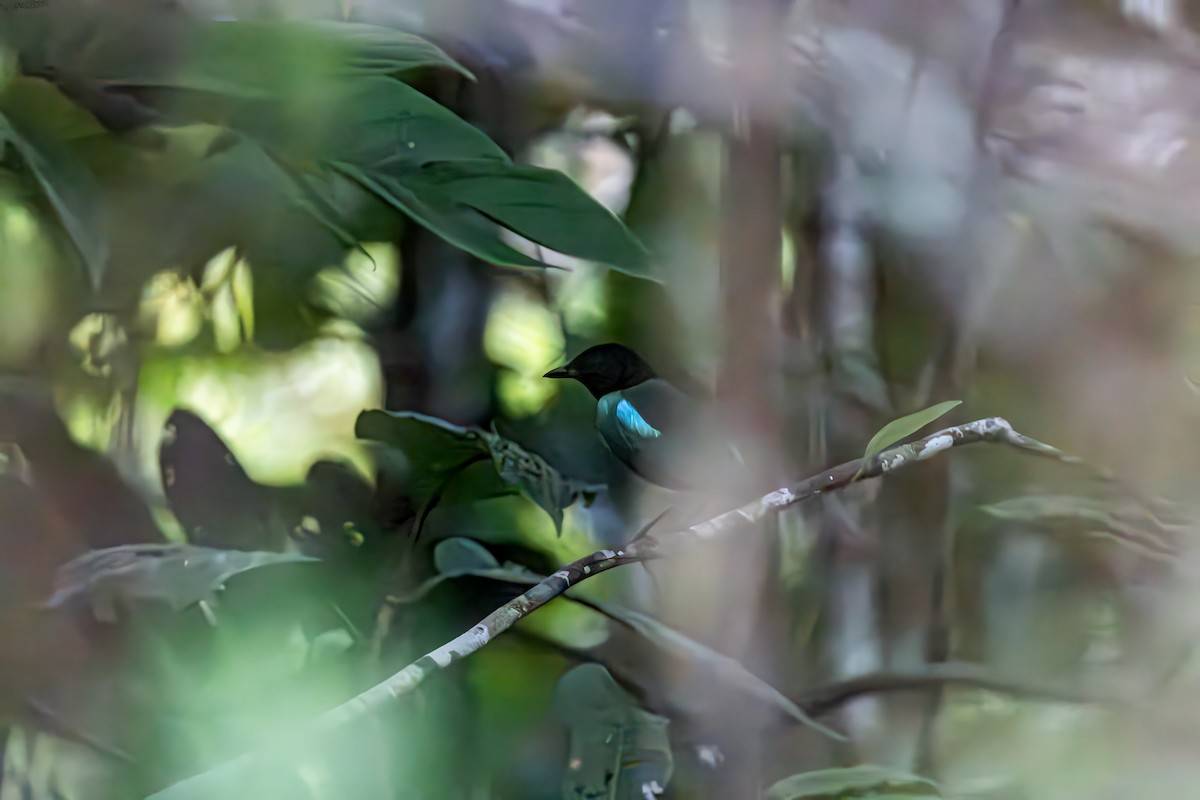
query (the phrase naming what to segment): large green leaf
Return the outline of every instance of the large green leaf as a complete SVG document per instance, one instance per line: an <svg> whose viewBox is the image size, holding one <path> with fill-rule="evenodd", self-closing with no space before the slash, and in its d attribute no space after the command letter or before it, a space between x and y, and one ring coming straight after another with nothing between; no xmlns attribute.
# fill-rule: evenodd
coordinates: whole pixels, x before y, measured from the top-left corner
<svg viewBox="0 0 1200 800"><path fill-rule="evenodd" d="M90 606L96 618L104 622L117 621L119 609L138 603L151 602L165 603L174 610L181 610L202 602L211 602L227 581L236 576L262 567L315 560L298 554L225 550L175 544L122 546L89 552L59 568L56 592L46 603L49 608L59 607L83 600Z"/></svg>
<svg viewBox="0 0 1200 800"><path fill-rule="evenodd" d="M474 209L508 229L541 246L576 257L606 264L629 274L644 276L649 262L648 253L620 220L561 171L489 160L458 160L453 162L433 164L422 171L414 191L421 192L423 187L440 191L460 204Z"/></svg>
<svg viewBox="0 0 1200 800"><path fill-rule="evenodd" d="M382 75L405 73L420 68L446 68L472 78L471 73L430 42L417 36L386 27L332 20L261 21L236 20L206 22L192 30L174 68L145 71L144 64L123 60L118 53L106 63L89 65L111 84L193 90L233 97L267 99L286 89L302 90L305 77L365 74Z"/></svg>
<svg viewBox="0 0 1200 800"><path fill-rule="evenodd" d="M766 800L886 800L911 800L915 798L942 797L935 782L903 771L872 765L861 765L856 767L827 769L795 774L776 783L766 793Z"/></svg>
<svg viewBox="0 0 1200 800"><path fill-rule="evenodd" d="M507 244L500 238L498 226L474 209L458 204L450 197L434 188L424 187L418 195L412 187L416 180L406 181L388 174L368 172L353 164L335 161L333 168L360 184L397 209L456 246L489 263L513 267L545 267L543 263L524 254Z"/></svg>
<svg viewBox="0 0 1200 800"><path fill-rule="evenodd" d="M662 795L672 778L673 762L668 730L669 721L640 708L629 694L619 686L604 667L592 663L573 668L561 678L556 688L553 703L557 714L570 730L570 764L565 773L562 795L566 800L578 798L608 798L612 800L644 800Z"/></svg>
<svg viewBox="0 0 1200 800"><path fill-rule="evenodd" d="M22 162L80 258L94 287L98 287L103 279L108 260L108 243L101 229L100 191L94 176L74 153L57 141L28 126L21 125L11 115L0 113L0 140L10 145Z"/></svg>
<svg viewBox="0 0 1200 800"><path fill-rule="evenodd" d="M410 495L420 504L436 503L446 491L450 482L454 481L456 498L461 501L471 501L522 492L547 512L561 531L562 510L580 499L587 500L597 489L566 479L542 458L496 433L455 425L440 419L412 412L391 412L374 410L361 413L356 425L356 433L361 438L380 442L403 453L406 463L405 481ZM467 470L480 462L486 462L490 468Z"/></svg>
<svg viewBox="0 0 1200 800"><path fill-rule="evenodd" d="M961 400L943 402L892 421L875 434L869 442L863 456L864 468L869 460L884 450L916 432L961 404Z"/></svg>
<svg viewBox="0 0 1200 800"><path fill-rule="evenodd" d="M318 155L326 161L351 163L372 173L394 174L397 170L417 168L435 162L462 159L478 160L482 163L508 164L509 160L504 151L481 130L405 83L388 77L370 76L347 81L334 109L327 109L330 130L327 143Z"/></svg>
<svg viewBox="0 0 1200 800"><path fill-rule="evenodd" d="M499 234L501 226L549 249L606 264L625 273L647 277L648 255L621 221L561 172L491 159L458 159L430 164L419 170L391 164L385 169L368 169L342 160L331 165L456 246L492 264L517 267L540 267L546 264L519 251L503 241Z"/></svg>
<svg viewBox="0 0 1200 800"><path fill-rule="evenodd" d="M376 74L396 74L422 68L443 68L455 71L472 80L474 76L464 67L431 42L418 36L395 29L368 24L339 21L319 20L294 23L336 38L350 49L348 65L351 70Z"/></svg>

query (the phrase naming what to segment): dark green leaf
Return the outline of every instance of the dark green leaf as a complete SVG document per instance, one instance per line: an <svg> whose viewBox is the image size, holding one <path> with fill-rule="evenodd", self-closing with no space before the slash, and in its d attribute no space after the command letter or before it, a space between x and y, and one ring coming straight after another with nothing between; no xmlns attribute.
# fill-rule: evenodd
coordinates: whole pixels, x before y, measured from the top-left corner
<svg viewBox="0 0 1200 800"><path fill-rule="evenodd" d="M524 254L507 244L500 238L498 225L474 209L458 204L449 196L433 187L421 185L419 179L406 180L378 172L368 172L351 163L334 162L332 167L451 243L485 261L502 266L519 267L543 267L547 265ZM414 185L420 186L419 194L412 189Z"/></svg>
<svg viewBox="0 0 1200 800"><path fill-rule="evenodd" d="M872 765L861 765L856 767L827 769L795 774L776 783L766 793L766 800L845 800L851 798L867 800L906 800L913 798L942 797L935 782L903 771Z"/></svg>
<svg viewBox="0 0 1200 800"><path fill-rule="evenodd" d="M554 520L556 530L562 532L563 510L581 496L584 488L566 479L537 454L525 450L518 445L495 433L485 433L494 465L500 477L509 483L517 485Z"/></svg>
<svg viewBox="0 0 1200 800"><path fill-rule="evenodd" d="M670 782L674 770L668 730L670 721L639 708L633 698L619 686L601 665L585 664L572 669L561 678L555 690L554 705L557 714L570 730L570 766L566 771L563 786L563 797L567 799L589 797L617 800L642 800L662 794Z"/></svg>
<svg viewBox="0 0 1200 800"><path fill-rule="evenodd" d="M411 188L420 195L423 185L449 196L454 202L469 207L538 245L572 256L602 263L632 275L646 277L649 264L648 253L621 221L563 172L526 165L518 165L491 160L459 160L452 162L433 164L421 172L420 184Z"/></svg>
<svg viewBox="0 0 1200 800"><path fill-rule="evenodd" d="M19 124L10 116L0 114L0 140L9 143L22 161L80 257L94 288L102 283L108 259L108 243L100 228L101 207L99 190L94 176L74 154L57 141Z"/></svg>
<svg viewBox="0 0 1200 800"><path fill-rule="evenodd" d="M520 586L531 586L540 582L542 577L522 566L510 563L500 564L490 552L479 542L463 537L451 537L438 543L434 550L434 562L439 574L425 581L413 591L399 598L400 603L411 603L422 599L447 580L464 577L473 577L513 584Z"/></svg>
<svg viewBox="0 0 1200 800"><path fill-rule="evenodd" d="M489 451L480 431L455 425L440 419L413 412L390 412L374 410L361 413L355 426L358 438L380 442L403 454L406 468L403 477L409 494L419 504L424 504L445 490L447 479L451 479L472 461L489 458ZM464 500L487 498L517 491L494 476L494 480L473 487Z"/></svg>
<svg viewBox="0 0 1200 800"><path fill-rule="evenodd" d="M329 114L331 128L327 142L318 155L326 161L350 163L373 174L420 167L435 162L463 159L478 160L482 163L508 164L509 160L503 150L482 131L407 84L390 78L374 76L350 81Z"/></svg>
<svg viewBox="0 0 1200 800"><path fill-rule="evenodd" d="M410 494L421 505L440 498L453 480L457 500L465 502L522 492L546 511L561 530L562 510L595 489L566 479L539 456L494 433L455 425L442 420L413 412L367 411L360 415L356 427L358 437L383 443L403 453L407 464L406 480ZM490 461L490 469L465 469L479 461Z"/></svg>
<svg viewBox="0 0 1200 800"><path fill-rule="evenodd" d="M916 432L961 404L960 400L943 402L917 412L904 416L885 425L869 442L863 456L864 464L884 450Z"/></svg>
<svg viewBox="0 0 1200 800"><path fill-rule="evenodd" d="M98 620L110 623L118 619L118 609L142 602L162 602L179 611L204 601L211 602L227 581L240 574L262 567L315 560L298 554L220 550L186 545L164 544L123 546L93 551L66 564L59 570L56 591L46 605L52 608L83 600L89 604Z"/></svg>

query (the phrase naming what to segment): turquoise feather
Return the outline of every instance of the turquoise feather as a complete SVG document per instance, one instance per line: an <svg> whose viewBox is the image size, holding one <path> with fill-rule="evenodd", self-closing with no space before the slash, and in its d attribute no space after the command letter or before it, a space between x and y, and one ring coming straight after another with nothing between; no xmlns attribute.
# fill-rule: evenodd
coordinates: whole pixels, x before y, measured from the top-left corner
<svg viewBox="0 0 1200 800"><path fill-rule="evenodd" d="M634 406L627 399L621 398L616 405L616 414L617 422L639 437L645 439L655 439L661 436L661 432L646 422Z"/></svg>

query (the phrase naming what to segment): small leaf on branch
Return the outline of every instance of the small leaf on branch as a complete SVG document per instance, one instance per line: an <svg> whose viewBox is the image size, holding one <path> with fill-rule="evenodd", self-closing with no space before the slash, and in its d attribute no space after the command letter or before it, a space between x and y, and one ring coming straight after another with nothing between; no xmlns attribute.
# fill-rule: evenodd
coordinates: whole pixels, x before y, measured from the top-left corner
<svg viewBox="0 0 1200 800"><path fill-rule="evenodd" d="M962 400L953 400L940 403L897 419L889 423L876 433L869 442L862 458L862 466L857 474L856 478L862 475L871 459L886 449L915 433L961 404Z"/></svg>

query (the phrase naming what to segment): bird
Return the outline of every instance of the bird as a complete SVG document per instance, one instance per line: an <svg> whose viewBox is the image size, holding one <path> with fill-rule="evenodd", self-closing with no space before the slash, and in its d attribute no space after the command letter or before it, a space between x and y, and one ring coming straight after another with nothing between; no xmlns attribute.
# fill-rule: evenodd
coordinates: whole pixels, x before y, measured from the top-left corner
<svg viewBox="0 0 1200 800"><path fill-rule="evenodd" d="M695 466L700 464L723 471L735 465L736 450L712 435L717 429L711 409L707 403L685 392L657 374L647 361L629 347L616 343L605 343L588 348L564 365L545 373L544 378L572 379L582 384L597 401L595 425L603 441L618 460L643 479L658 486L676 491L701 489L704 482Z"/></svg>

